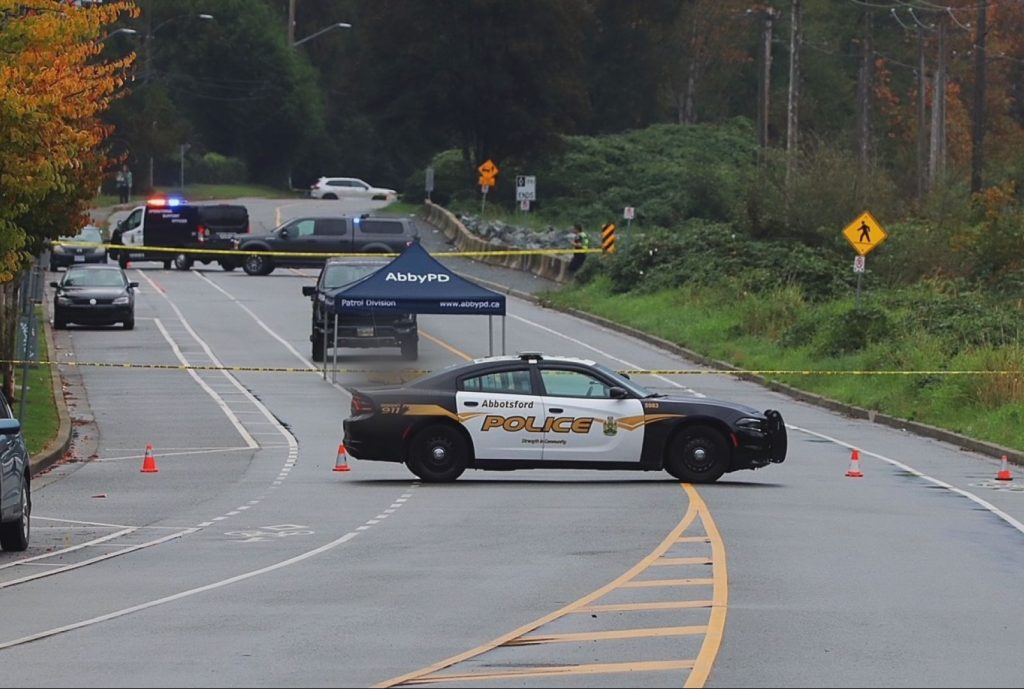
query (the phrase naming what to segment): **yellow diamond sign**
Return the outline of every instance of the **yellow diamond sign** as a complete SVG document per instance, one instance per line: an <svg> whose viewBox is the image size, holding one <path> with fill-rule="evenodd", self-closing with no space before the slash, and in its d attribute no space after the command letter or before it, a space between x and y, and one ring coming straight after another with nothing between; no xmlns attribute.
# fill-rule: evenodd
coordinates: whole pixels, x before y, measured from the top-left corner
<svg viewBox="0 0 1024 689"><path fill-rule="evenodd" d="M884 229L869 211L865 211L843 230L843 234L860 256L864 256L885 241L887 234Z"/></svg>

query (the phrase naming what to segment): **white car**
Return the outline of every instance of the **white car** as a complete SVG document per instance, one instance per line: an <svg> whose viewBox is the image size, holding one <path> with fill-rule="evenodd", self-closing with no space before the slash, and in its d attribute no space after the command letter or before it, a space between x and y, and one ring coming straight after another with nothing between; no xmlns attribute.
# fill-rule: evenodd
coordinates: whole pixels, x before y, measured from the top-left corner
<svg viewBox="0 0 1024 689"><path fill-rule="evenodd" d="M320 177L316 183L311 186L309 194L311 198L328 199L354 198L372 200L393 201L397 199L397 191L392 189L373 187L361 179L348 177Z"/></svg>

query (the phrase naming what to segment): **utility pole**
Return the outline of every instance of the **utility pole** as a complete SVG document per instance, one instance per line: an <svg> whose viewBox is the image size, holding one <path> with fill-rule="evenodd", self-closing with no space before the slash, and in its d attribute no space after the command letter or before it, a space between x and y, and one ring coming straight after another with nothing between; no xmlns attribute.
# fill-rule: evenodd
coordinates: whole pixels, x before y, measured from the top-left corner
<svg viewBox="0 0 1024 689"><path fill-rule="evenodd" d="M972 165L971 184L971 191L975 193L980 192L983 186L985 119L986 63L987 4L987 0L979 0L976 36L974 48L975 52L975 81L973 99Z"/></svg>
<svg viewBox="0 0 1024 689"><path fill-rule="evenodd" d="M296 0L289 0L288 19L288 45L293 47L295 40L295 34Z"/></svg>
<svg viewBox="0 0 1024 689"><path fill-rule="evenodd" d="M773 32L773 23L776 11L773 7L766 7L763 16L764 23L762 32L763 44L761 62L762 71L760 82L759 115L759 141L762 151L767 150L769 142L770 76L771 71L772 53L771 49Z"/></svg>
<svg viewBox="0 0 1024 689"><path fill-rule="evenodd" d="M797 156L798 140L798 114L799 96L801 33L801 5L800 0L792 0L790 16L790 49L789 82L787 105L787 138L786 147L787 155L786 186L788 187Z"/></svg>
<svg viewBox="0 0 1024 689"><path fill-rule="evenodd" d="M858 144L861 178L862 183L866 181L870 162L870 148L871 130L870 105L873 83L873 51L872 28L872 12L868 9L864 9L864 24L861 42L861 63L858 77Z"/></svg>
<svg viewBox="0 0 1024 689"><path fill-rule="evenodd" d="M945 174L946 134L946 40L947 24L945 15L940 15L938 22L938 54L934 82L930 149L929 186L933 185L937 177L942 178Z"/></svg>
<svg viewBox="0 0 1024 689"><path fill-rule="evenodd" d="M928 187L927 163L928 155L927 89L928 77L926 71L924 30L922 26L917 25L917 85L918 89L917 98L917 136L916 157L917 179L917 195L918 201L922 201L927 193Z"/></svg>

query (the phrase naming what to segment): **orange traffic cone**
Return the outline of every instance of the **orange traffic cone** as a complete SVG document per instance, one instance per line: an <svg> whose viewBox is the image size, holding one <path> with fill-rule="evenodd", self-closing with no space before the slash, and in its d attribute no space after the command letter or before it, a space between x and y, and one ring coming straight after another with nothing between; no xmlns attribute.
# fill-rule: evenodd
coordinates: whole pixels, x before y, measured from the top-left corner
<svg viewBox="0 0 1024 689"><path fill-rule="evenodd" d="M157 467L155 459L153 455L153 449L151 444L147 444L145 452L145 456L141 472L148 473L154 473L159 471Z"/></svg>
<svg viewBox="0 0 1024 689"><path fill-rule="evenodd" d="M1012 480L1012 474L1008 468L1008 459L1006 454L1002 454L1002 461L1001 470L997 473L996 480L1004 481L1008 481Z"/></svg>
<svg viewBox="0 0 1024 689"><path fill-rule="evenodd" d="M347 453L343 444L339 444L335 467L334 467L333 471L349 471L351 470L347 462Z"/></svg>
<svg viewBox="0 0 1024 689"><path fill-rule="evenodd" d="M858 449L853 449L851 455L851 461L850 466L845 475L848 477L853 477L857 478L865 476L860 469L859 461L860 459L860 454Z"/></svg>

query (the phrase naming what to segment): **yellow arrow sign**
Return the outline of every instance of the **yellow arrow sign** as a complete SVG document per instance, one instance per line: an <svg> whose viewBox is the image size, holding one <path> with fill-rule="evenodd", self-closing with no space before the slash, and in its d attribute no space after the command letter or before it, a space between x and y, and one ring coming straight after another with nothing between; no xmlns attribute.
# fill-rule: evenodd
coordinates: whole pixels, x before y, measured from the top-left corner
<svg viewBox="0 0 1024 689"><path fill-rule="evenodd" d="M846 227L842 233L859 255L864 256L885 241L888 235L882 226L869 211L865 211Z"/></svg>
<svg viewBox="0 0 1024 689"><path fill-rule="evenodd" d="M492 160L489 159L479 166L478 170L483 177L487 177L494 178L499 172L499 168L494 164Z"/></svg>

